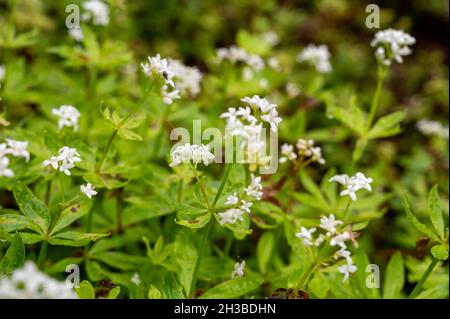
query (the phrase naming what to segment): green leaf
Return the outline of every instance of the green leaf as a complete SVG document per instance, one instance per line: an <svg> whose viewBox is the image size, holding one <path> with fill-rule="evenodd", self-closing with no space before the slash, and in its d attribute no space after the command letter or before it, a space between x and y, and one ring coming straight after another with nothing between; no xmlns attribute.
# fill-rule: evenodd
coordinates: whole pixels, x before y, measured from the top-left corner
<svg viewBox="0 0 450 319"><path fill-rule="evenodd" d="M320 271L317 271L314 276L308 285L308 287L313 294L322 299L326 297L330 288L328 281L329 281L327 277Z"/></svg>
<svg viewBox="0 0 450 319"><path fill-rule="evenodd" d="M115 286L117 287L112 288L109 293L107 299L117 299L117 298L120 293L120 286Z"/></svg>
<svg viewBox="0 0 450 319"><path fill-rule="evenodd" d="M178 275L181 283L184 289L186 295L189 295L192 284L193 279L195 270L197 265L198 255L197 249L192 240L192 236L191 236L185 231L181 231L177 236L174 245L174 255L179 267Z"/></svg>
<svg viewBox="0 0 450 319"><path fill-rule="evenodd" d="M405 118L406 114L404 111L398 111L382 117L375 123L368 133L367 137L370 139L374 139L379 138L392 136L397 134L402 131L398 124Z"/></svg>
<svg viewBox="0 0 450 319"><path fill-rule="evenodd" d="M403 288L405 279L405 275L403 258L400 252L396 252L391 258L387 266L383 289L383 299L394 299L401 298L401 292Z"/></svg>
<svg viewBox="0 0 450 319"><path fill-rule="evenodd" d="M171 272L166 272L163 277L162 282L162 284L160 288L161 294L164 299L184 299L185 297L183 293L183 289L179 282L178 282L177 278L175 274Z"/></svg>
<svg viewBox="0 0 450 319"><path fill-rule="evenodd" d="M105 251L92 254L92 258L102 262L112 267L125 271L129 271L136 270L143 266L149 260L144 256L132 255L120 252L112 251Z"/></svg>
<svg viewBox="0 0 450 319"><path fill-rule="evenodd" d="M201 215L191 219L181 219L179 220L175 219L175 222L180 225L190 228L201 228L208 224L211 218L211 213L206 213L208 214Z"/></svg>
<svg viewBox="0 0 450 319"><path fill-rule="evenodd" d="M109 236L109 233L83 233L72 231L67 231L65 232L61 232L56 234L51 237L48 241L51 245L58 245L78 247L84 246L90 242L104 237Z"/></svg>
<svg viewBox="0 0 450 319"><path fill-rule="evenodd" d="M404 193L402 203L406 213L407 217L416 229L426 235L431 239L436 241L440 241L439 239L429 227L424 224L421 223L413 214L411 210L409 201L407 195L407 193Z"/></svg>
<svg viewBox="0 0 450 319"><path fill-rule="evenodd" d="M440 199L438 192L438 186L437 184L432 187L429 193L428 204L431 220L432 223L436 232L441 239L445 239L444 223Z"/></svg>
<svg viewBox="0 0 450 319"><path fill-rule="evenodd" d="M93 200L85 199L80 202L72 205L63 210L60 215L55 225L51 231L51 236L71 224L75 221L87 214L90 210L92 206Z"/></svg>
<svg viewBox="0 0 450 319"><path fill-rule="evenodd" d="M260 270L263 274L267 272L268 265L271 259L273 252L275 241L273 232L265 232L260 238L258 242L256 250L257 256L258 266Z"/></svg>
<svg viewBox="0 0 450 319"><path fill-rule="evenodd" d="M41 231L39 227L35 224L34 225L33 220L25 216L17 214L4 214L0 215L0 227L6 231L8 232L12 232L25 229L33 230L39 233Z"/></svg>
<svg viewBox="0 0 450 319"><path fill-rule="evenodd" d="M263 278L259 275L256 274L252 275L244 275L244 277L233 278L226 281L217 285L206 292L199 298L203 299L220 299L237 298L251 292L259 287L263 282Z"/></svg>
<svg viewBox="0 0 450 319"><path fill-rule="evenodd" d="M431 248L431 253L435 259L442 260L444 261L448 259L449 255L449 245L447 244L438 244L440 245L436 245Z"/></svg>
<svg viewBox="0 0 450 319"><path fill-rule="evenodd" d="M95 299L95 292L94 288L90 282L86 280L83 280L78 288L75 288L75 291L80 299Z"/></svg>
<svg viewBox="0 0 450 319"><path fill-rule="evenodd" d="M20 183L14 184L13 191L14 197L22 213L33 221L41 230L43 234L46 234L50 225L51 221L51 216L49 211L46 205L34 196L34 195L28 187Z"/></svg>
<svg viewBox="0 0 450 319"><path fill-rule="evenodd" d="M16 269L22 266L25 258L25 250L23 242L20 234L16 233L13 237L10 245L4 256L0 262L0 274L7 275L11 273Z"/></svg>
<svg viewBox="0 0 450 319"><path fill-rule="evenodd" d="M147 296L148 296L148 299L161 299L162 294L161 293L159 289L154 286L155 285L150 284Z"/></svg>

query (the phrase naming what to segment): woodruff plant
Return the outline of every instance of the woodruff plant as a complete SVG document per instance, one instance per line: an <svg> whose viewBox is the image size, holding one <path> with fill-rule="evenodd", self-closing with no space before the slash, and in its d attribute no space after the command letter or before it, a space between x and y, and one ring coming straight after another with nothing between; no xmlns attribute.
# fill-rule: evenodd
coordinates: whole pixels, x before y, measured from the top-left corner
<svg viewBox="0 0 450 319"><path fill-rule="evenodd" d="M5 298L272 298L400 298L445 297L446 268L440 266L448 261L448 220L435 185L429 193L427 204L432 227L422 223L425 182L418 177L423 171L415 158L395 161L388 157L390 148L371 141L400 134L405 111L378 116L384 82L392 68L411 52L416 39L401 30L379 30L370 44L374 49L377 66L377 85L367 113L352 93L347 101L339 93L339 67L334 55L336 45L310 44L295 53L283 43L289 32L270 30L239 31L234 45L189 50L184 64L180 58L187 48L173 44L148 46L125 40L134 33L120 33L118 26L132 25L128 9L97 0L83 2L79 28L70 29L57 44L50 36L42 45L37 32L17 33L13 14L7 20L0 19L0 102L3 108L0 120L0 297ZM413 247L418 234L397 215L398 191L413 185L415 218L406 194L402 201L408 219L417 230L428 237L417 242L424 252L423 260L410 256L405 248L394 252L378 249L384 232L393 235L388 247ZM195 119L221 131L219 144L206 140L170 144L169 133L176 127L189 127ZM265 170L273 160L267 154L269 134L281 146L278 170ZM445 126L421 121L419 130L445 139ZM66 269L79 269L80 285L74 289L63 284ZM227 141L232 141L233 162L218 158L216 148L226 148ZM368 269L381 269L382 284L367 285ZM387 157L386 163L360 159L365 152L371 155L376 151ZM405 168L402 183L390 180L394 166ZM326 103L326 113L340 122L329 127L319 102ZM357 139L351 156L345 142L350 132ZM204 44L229 42L208 37ZM418 151L417 158L426 157ZM153 52L144 58L143 52Z"/></svg>

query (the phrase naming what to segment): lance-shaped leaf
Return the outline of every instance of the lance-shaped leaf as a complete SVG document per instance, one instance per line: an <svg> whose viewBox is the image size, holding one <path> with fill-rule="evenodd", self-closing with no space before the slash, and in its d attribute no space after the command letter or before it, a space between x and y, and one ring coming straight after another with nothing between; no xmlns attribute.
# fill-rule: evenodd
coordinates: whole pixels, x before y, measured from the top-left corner
<svg viewBox="0 0 450 319"><path fill-rule="evenodd" d="M14 197L22 213L33 221L40 229L43 234L46 234L50 225L51 221L51 216L49 211L46 205L35 196L28 187L18 182L13 188Z"/></svg>
<svg viewBox="0 0 450 319"><path fill-rule="evenodd" d="M205 226L210 221L211 217L211 213L207 213L193 218L185 219L175 219L175 222L180 225L190 228L201 228Z"/></svg>
<svg viewBox="0 0 450 319"><path fill-rule="evenodd" d="M401 128L399 124L405 117L406 113L403 111L398 111L385 116L379 119L370 130L367 136L369 139L373 139L392 136L397 134L401 132Z"/></svg>
<svg viewBox="0 0 450 319"><path fill-rule="evenodd" d="M25 258L25 249L20 234L16 233L12 239L11 243L9 247L4 256L0 262L0 274L6 275L12 273L16 269L20 267L23 263Z"/></svg>
<svg viewBox="0 0 450 319"><path fill-rule="evenodd" d="M401 296L400 294L404 284L405 278L405 274L404 267L403 258L400 252L396 252L391 258L387 266L383 289L383 299L389 299L400 298Z"/></svg>
<svg viewBox="0 0 450 319"><path fill-rule="evenodd" d="M437 184L432 187L429 193L428 204L430 215L431 221L439 237L443 239L445 238L444 223L441 205L439 196L438 191L438 186Z"/></svg>
<svg viewBox="0 0 450 319"><path fill-rule="evenodd" d="M413 225L416 229L424 234L434 241L440 241L440 240L430 228L424 224L419 221L413 214L411 210L409 200L408 201L407 193L404 193L402 203L406 213L408 219Z"/></svg>
<svg viewBox="0 0 450 319"><path fill-rule="evenodd" d="M9 232L14 232L20 230L28 229L29 230L33 230L39 233L41 230L31 219L25 216L17 214L3 214L1 215L0 216L0 226L4 231Z"/></svg>
<svg viewBox="0 0 450 319"><path fill-rule="evenodd" d="M259 275L255 274L249 275L245 274L244 277L230 279L212 288L203 294L200 298L205 299L221 299L236 298L248 293L254 290L260 286L263 282L263 278Z"/></svg>
<svg viewBox="0 0 450 319"><path fill-rule="evenodd" d="M61 213L57 221L51 231L51 236L71 224L75 221L87 214L90 210L92 206L93 200L85 199L80 202L70 206L64 209Z"/></svg>
<svg viewBox="0 0 450 319"><path fill-rule="evenodd" d="M52 236L48 241L51 245L58 245L78 247L83 246L87 244L92 241L96 241L97 239L105 237L109 235L109 233L83 233L71 231L64 232L58 233Z"/></svg>

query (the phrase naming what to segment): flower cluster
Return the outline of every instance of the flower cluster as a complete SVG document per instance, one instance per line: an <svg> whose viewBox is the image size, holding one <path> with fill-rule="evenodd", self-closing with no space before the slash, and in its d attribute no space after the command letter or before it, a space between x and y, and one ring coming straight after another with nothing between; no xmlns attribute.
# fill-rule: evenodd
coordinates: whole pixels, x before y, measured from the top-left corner
<svg viewBox="0 0 450 319"><path fill-rule="evenodd" d="M239 277L243 277L244 276L245 266L246 265L245 260L242 260L242 262L235 263L233 272L232 272L230 277L233 278Z"/></svg>
<svg viewBox="0 0 450 319"><path fill-rule="evenodd" d="M239 63L243 63L251 67L254 71L258 71L264 68L264 60L260 56L248 53L245 49L235 46L232 46L224 48L218 48L216 51L217 58L219 62L227 60L234 64Z"/></svg>
<svg viewBox="0 0 450 319"><path fill-rule="evenodd" d="M331 72L332 68L330 62L330 54L327 45L321 45L317 46L310 43L306 48L303 49L297 57L297 62L301 63L306 62L314 66L319 73L327 73Z"/></svg>
<svg viewBox="0 0 450 319"><path fill-rule="evenodd" d="M81 185L80 187L80 191L90 199L94 196L97 195L97 191L95 191L95 189L90 182L85 185Z"/></svg>
<svg viewBox="0 0 450 319"><path fill-rule="evenodd" d="M232 207L223 212L218 213L220 220L220 225L229 224L233 224L240 220L242 222L244 213L250 213L250 209L252 206L254 200L261 200L263 194L262 192L261 177L259 176L255 177L252 173L251 178L251 183L247 187L243 189L243 193L238 197L236 191L234 194L227 196L225 204L227 206L232 206Z"/></svg>
<svg viewBox="0 0 450 319"><path fill-rule="evenodd" d="M313 140L298 139L296 144L297 152L294 151L294 146L286 143L282 145L281 150L281 154L283 155L280 159L280 163L284 163L288 161L294 161L300 156L302 160L307 160L311 162L317 162L322 165L325 164L325 160L322 156L322 152L321 148L315 145Z"/></svg>
<svg viewBox="0 0 450 319"><path fill-rule="evenodd" d="M182 95L189 95L193 97L197 96L200 92L200 86L202 75L198 68L184 65L181 61L174 59L168 59L169 63L169 66L174 74L175 82L177 88Z"/></svg>
<svg viewBox="0 0 450 319"><path fill-rule="evenodd" d="M10 178L14 176L14 172L9 168L10 159L5 155L11 155L15 157L21 157L25 158L28 163L30 155L27 149L28 145L28 141L17 141L12 139L6 138L6 143L0 143L0 177L4 176Z"/></svg>
<svg viewBox="0 0 450 319"><path fill-rule="evenodd" d="M84 21L88 21L92 20L93 25L100 25L104 26L109 24L109 10L107 4L100 0L89 0L84 2L82 6L85 11L81 17Z"/></svg>
<svg viewBox="0 0 450 319"><path fill-rule="evenodd" d="M343 185L346 189L341 192L340 195L343 196L347 195L354 201L357 199L356 192L361 189L365 189L371 193L371 184L373 180L371 177L367 178L362 172L357 172L355 175L351 176L344 174L340 175L336 175L329 179L329 182L337 182Z"/></svg>
<svg viewBox="0 0 450 319"><path fill-rule="evenodd" d="M157 56L152 57L148 57L148 63L140 63L144 74L148 77L154 79L162 79L168 86L175 87L173 80L174 73L169 66L168 60L164 58L161 58L160 54L155 55Z"/></svg>
<svg viewBox="0 0 450 319"><path fill-rule="evenodd" d="M58 129L62 130L61 129L66 126L67 127L73 127L75 132L79 129L78 122L80 115L80 113L74 106L70 105L63 105L58 109L54 109L52 110L52 114L58 117Z"/></svg>
<svg viewBox="0 0 450 319"><path fill-rule="evenodd" d="M43 166L51 165L54 169L58 169L59 166L59 172L63 172L67 175L71 175L70 169L74 168L76 162L81 162L80 155L75 148L71 148L67 146L63 146L59 151L57 156L52 156L50 159L43 162Z"/></svg>
<svg viewBox="0 0 450 319"><path fill-rule="evenodd" d="M330 214L329 217L323 216L321 217L319 227L323 231L314 239L313 234L318 230L314 227L309 229L301 226L300 232L296 233L296 237L301 238L304 246L314 246L318 247L325 242L331 246L339 249L333 253L333 259L337 260L341 259L345 259L346 263L338 268L339 272L344 273L343 283L347 280L350 274L356 271L357 267L353 263L350 251L347 250L346 240L347 241L351 239L350 232L342 230L343 222L335 218L334 214Z"/></svg>
<svg viewBox="0 0 450 319"><path fill-rule="evenodd" d="M39 270L33 262L27 261L22 268L17 270L8 277L4 277L0 278L0 298L9 299L76 299L77 296L73 290L66 283L55 280Z"/></svg>
<svg viewBox="0 0 450 319"><path fill-rule="evenodd" d="M390 29L379 31L375 34L375 39L371 42L371 46L377 48L375 54L378 60L383 64L388 66L391 65L393 59L399 63L403 63L403 58L401 57L411 54L412 51L409 46L415 44L415 38L408 34L400 30Z"/></svg>
<svg viewBox="0 0 450 319"><path fill-rule="evenodd" d="M171 167L177 166L183 163L190 163L197 164L202 162L204 165L208 165L215 160L215 156L210 151L210 145L193 145L186 143L187 144L177 146L171 153L171 157L172 163L168 164Z"/></svg>
<svg viewBox="0 0 450 319"><path fill-rule="evenodd" d="M70 28L68 32L70 37L72 37L75 41L80 42L84 39L84 35L82 29L80 27L76 27L74 28Z"/></svg>
<svg viewBox="0 0 450 319"><path fill-rule="evenodd" d="M430 120L428 119L423 119L419 121L418 121L416 125L417 125L417 129L421 132L426 135L434 135L438 136L442 138L449 139L449 126L447 125L445 126L439 122Z"/></svg>

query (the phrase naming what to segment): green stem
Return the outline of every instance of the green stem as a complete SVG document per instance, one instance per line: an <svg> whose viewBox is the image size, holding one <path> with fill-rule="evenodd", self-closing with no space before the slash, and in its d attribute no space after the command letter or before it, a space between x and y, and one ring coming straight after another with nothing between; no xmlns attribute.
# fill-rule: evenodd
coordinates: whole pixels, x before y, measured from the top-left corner
<svg viewBox="0 0 450 319"><path fill-rule="evenodd" d="M206 191L206 190L204 187L203 183L201 183L201 181L196 170L196 169L197 168L192 165L191 167L193 171L195 177L198 183L208 209L209 210L211 209L208 198Z"/></svg>
<svg viewBox="0 0 450 319"><path fill-rule="evenodd" d="M180 179L178 183L177 196L177 201L178 203L181 202L182 198L183 188L183 179Z"/></svg>
<svg viewBox="0 0 450 319"><path fill-rule="evenodd" d="M422 276L420 280L415 287L411 293L408 298L410 299L414 299L418 294L422 288L422 287L426 280L433 270L436 265L437 265L438 261L437 259L433 258L432 261L428 267L425 272Z"/></svg>
<svg viewBox="0 0 450 319"><path fill-rule="evenodd" d="M38 264L39 268L42 268L44 264L46 258L48 242L45 240L44 239L41 243L40 250L38 258Z"/></svg>
<svg viewBox="0 0 450 319"><path fill-rule="evenodd" d="M207 225L202 238L199 249L199 252L195 267L191 285L188 297L193 297L194 292L195 292L199 268L201 259L203 256L207 241L208 241L209 234L212 227L213 221L214 223L214 218L211 218L210 222Z"/></svg>
<svg viewBox="0 0 450 319"><path fill-rule="evenodd" d="M233 163L229 163L226 168L220 185L217 193L212 204L212 208L214 208L217 202L221 195L224 188L229 177L230 172L233 165Z"/></svg>
<svg viewBox="0 0 450 319"><path fill-rule="evenodd" d="M62 196L62 201L65 202L65 194L63 181L63 177L61 172L59 172L59 179L60 185Z"/></svg>
<svg viewBox="0 0 450 319"><path fill-rule="evenodd" d="M118 130L114 130L108 141L105 149L102 155L97 171L99 173L101 173L106 157L109 150L112 144L112 143L116 136L118 132Z"/></svg>
<svg viewBox="0 0 450 319"><path fill-rule="evenodd" d="M117 194L117 202L116 213L117 233L119 233L119 234L123 232L122 215L122 204L121 189L118 189Z"/></svg>
<svg viewBox="0 0 450 319"><path fill-rule="evenodd" d="M164 112L161 120L161 124L158 131L155 142L153 152L153 158L157 157L161 146L165 125L166 122L170 111L170 107L168 106L166 106L166 108Z"/></svg>
<svg viewBox="0 0 450 319"><path fill-rule="evenodd" d="M387 68L384 66L379 66L378 69L378 76L377 85L374 97L372 101L372 103L369 115L367 122L367 130L369 130L370 129L372 125L378 108L382 90L384 80L386 73Z"/></svg>
<svg viewBox="0 0 450 319"><path fill-rule="evenodd" d="M344 213L344 223L346 223L349 217L350 207L352 201L349 197Z"/></svg>

